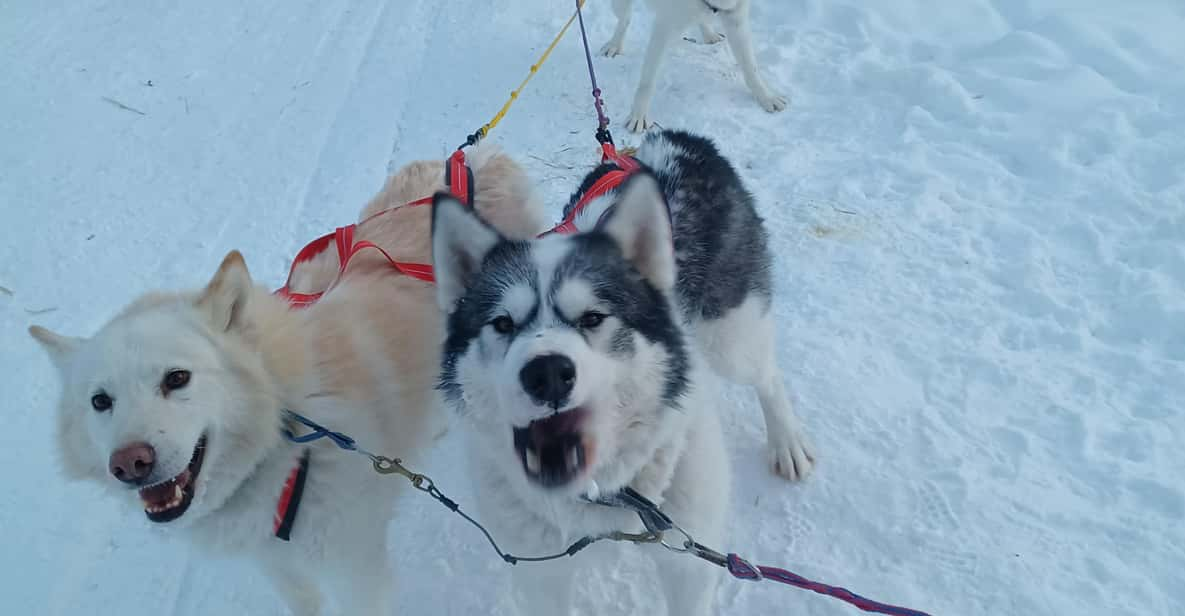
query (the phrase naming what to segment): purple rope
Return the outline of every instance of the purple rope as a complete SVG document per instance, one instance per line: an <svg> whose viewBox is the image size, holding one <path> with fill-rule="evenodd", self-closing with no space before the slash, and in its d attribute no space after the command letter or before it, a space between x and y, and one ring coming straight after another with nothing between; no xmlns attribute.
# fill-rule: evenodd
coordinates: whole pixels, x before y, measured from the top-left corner
<svg viewBox="0 0 1185 616"><path fill-rule="evenodd" d="M594 105L597 111L599 126L599 130L604 131L608 126L610 122L608 117L604 114L603 103L601 96L601 91L598 86L582 14L582 4L583 0L576 0L577 13L590 79L592 86L592 94L594 98Z"/></svg>
<svg viewBox="0 0 1185 616"><path fill-rule="evenodd" d="M812 581L784 569L762 566L755 566L743 560L735 554L729 554L725 565L730 574L738 579L747 580L771 580L797 587L842 600L864 611L893 616L929 616L926 612L882 603L865 598L841 587L832 586Z"/></svg>

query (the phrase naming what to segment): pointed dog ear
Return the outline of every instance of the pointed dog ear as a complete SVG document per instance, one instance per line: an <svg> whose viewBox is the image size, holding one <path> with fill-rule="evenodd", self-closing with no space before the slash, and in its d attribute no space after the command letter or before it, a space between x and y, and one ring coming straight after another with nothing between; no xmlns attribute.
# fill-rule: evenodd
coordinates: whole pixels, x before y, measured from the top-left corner
<svg viewBox="0 0 1185 616"><path fill-rule="evenodd" d="M29 333L45 351L59 372L65 372L65 367L70 358L85 339L61 335L41 326L33 325L28 328Z"/></svg>
<svg viewBox="0 0 1185 616"><path fill-rule="evenodd" d="M474 212L448 193L441 191L434 194L432 224L432 256L439 308L446 313L451 313L480 269L485 257L503 238L499 232L484 221Z"/></svg>
<svg viewBox="0 0 1185 616"><path fill-rule="evenodd" d="M216 273L196 300L196 305L205 315L216 332L229 331L233 329L241 329L245 324L245 310L253 285L251 277L241 253L233 249L225 257Z"/></svg>
<svg viewBox="0 0 1185 616"><path fill-rule="evenodd" d="M621 189L622 195L609 214L596 227L614 239L625 256L645 278L658 289L665 292L673 288L676 277L675 259L670 216L668 206L656 180L649 172L639 171L633 175Z"/></svg>

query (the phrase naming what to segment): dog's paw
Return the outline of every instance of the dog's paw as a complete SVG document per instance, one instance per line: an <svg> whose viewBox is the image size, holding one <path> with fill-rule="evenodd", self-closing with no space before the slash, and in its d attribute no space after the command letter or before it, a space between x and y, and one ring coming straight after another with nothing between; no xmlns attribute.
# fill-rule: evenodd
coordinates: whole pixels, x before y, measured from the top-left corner
<svg viewBox="0 0 1185 616"><path fill-rule="evenodd" d="M653 126L654 122L648 118L646 114L642 113L632 112L631 113L625 122L625 125L630 132L637 133L643 132Z"/></svg>
<svg viewBox="0 0 1185 616"><path fill-rule="evenodd" d="M814 448L802 432L797 430L789 430L780 435L770 434L768 443L770 460L773 471L777 475L792 481L796 481L806 478L814 468L815 460Z"/></svg>
<svg viewBox="0 0 1185 616"><path fill-rule="evenodd" d="M709 30L702 30L700 43L706 45L713 45L722 41L726 38L723 34Z"/></svg>
<svg viewBox="0 0 1185 616"><path fill-rule="evenodd" d="M774 92L768 92L755 97L762 108L771 113L783 111L788 105L788 97Z"/></svg>
<svg viewBox="0 0 1185 616"><path fill-rule="evenodd" d="M600 49L600 55L607 57L614 57L622 53L624 49L624 45L621 41L611 40Z"/></svg>

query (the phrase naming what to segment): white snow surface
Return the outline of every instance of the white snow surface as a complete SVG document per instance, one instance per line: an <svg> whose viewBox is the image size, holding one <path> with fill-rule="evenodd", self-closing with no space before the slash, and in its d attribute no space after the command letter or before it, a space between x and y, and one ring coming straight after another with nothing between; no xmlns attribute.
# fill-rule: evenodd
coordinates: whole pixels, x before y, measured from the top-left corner
<svg viewBox="0 0 1185 616"><path fill-rule="evenodd" d="M1185 179L1185 5L1176 0L1121 2L1076 0L755 0L753 18L758 58L771 82L793 99L787 112L767 115L749 96L727 47L680 42L666 61L652 109L659 123L712 136L751 186L775 241L780 359L796 403L820 454L817 471L803 484L787 484L765 469L760 411L750 390L726 387L723 416L736 479L728 550L884 601L944 615L1056 614L1163 615L1185 613ZM284 614L265 578L237 561L211 561L87 485L63 481L52 456L56 374L25 330L32 323L87 336L142 290L203 285L228 249L241 249L260 281L278 287L303 243L352 219L390 171L414 159L442 157L494 113L571 11L569 1L284 0L129 3L104 0L0 1L0 388L4 393L0 439L0 593L5 614ZM507 570L472 529L421 494L409 493L392 528L400 614L507 614ZM555 211L596 159L587 72L575 27L491 136L525 164ZM581 580L583 613L646 613L662 604L641 548L622 546L626 564ZM789 587L724 580L715 600L720 614L851 615L859 611L833 599ZM623 130L651 17L638 2L625 56L595 60L619 142L638 142ZM422 469L463 506L472 501L455 430L442 440ZM592 0L585 13L595 51L614 27L608 0Z"/></svg>

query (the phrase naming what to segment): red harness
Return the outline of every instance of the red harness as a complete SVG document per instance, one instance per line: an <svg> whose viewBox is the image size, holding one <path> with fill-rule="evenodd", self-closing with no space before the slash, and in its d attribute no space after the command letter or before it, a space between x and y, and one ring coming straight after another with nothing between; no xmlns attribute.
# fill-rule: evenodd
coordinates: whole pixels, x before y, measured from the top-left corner
<svg viewBox="0 0 1185 616"><path fill-rule="evenodd" d="M374 218L405 207L415 207L432 203L433 198L429 196L378 213L358 223L337 228L334 232L313 240L296 255L284 286L274 292L287 300L292 308L305 308L315 303L341 280L351 259L364 249L372 248L382 254L396 272L429 283L435 282L432 265L396 261L384 249L369 241L354 242L355 227ZM631 157L619 155L611 143L602 144L603 151L602 162L613 162L618 168L610 171L599 179L585 192L562 222L539 237L552 233L569 234L577 230L574 221L591 201L618 187L625 179L639 168L639 164ZM301 500L308 471L309 453L307 449L287 478L278 502L273 522L273 535L283 540L288 541ZM331 243L336 247L340 263L338 275L325 291L314 293L296 293L290 290L291 277L298 265L311 260L329 248ZM453 196L472 207L474 194L472 171L466 164L463 152L458 149L446 162L445 180Z"/></svg>
<svg viewBox="0 0 1185 616"><path fill-rule="evenodd" d="M304 487L307 476L310 451L306 449L295 467L290 471L277 504L277 509L273 521L273 533L275 537L285 541L290 540L290 535L303 494Z"/></svg>
<svg viewBox="0 0 1185 616"><path fill-rule="evenodd" d="M554 228L540 235L540 237L553 233L570 234L578 230L574 222L590 202L617 188L627 178L640 168L636 160L628 156L619 155L612 143L602 143L602 162L613 162L618 168L608 172L597 180L580 198L566 217Z"/></svg>
<svg viewBox="0 0 1185 616"><path fill-rule="evenodd" d="M406 207L413 207L431 204L434 198L428 196L378 213L358 223L345 226L310 242L294 258L288 278L283 286L274 293L285 298L292 308L303 308L315 303L340 281L353 257L365 249L374 249L385 257L389 265L399 273L429 283L434 282L433 268L427 264L397 261L382 248L370 241L354 241L356 227L375 218ZM310 261L328 249L331 244L335 245L339 259L339 271L337 276L325 291L313 293L298 293L291 291L290 286L292 275L300 264ZM455 197L468 205L472 205L473 193L472 171L466 164L463 152L458 149L446 162L446 183Z"/></svg>
<svg viewBox="0 0 1185 616"><path fill-rule="evenodd" d="M433 199L429 196L378 213L358 223L345 226L310 242L294 257L286 283L274 293L285 298L292 308L303 308L315 303L342 278L353 256L366 249L373 249L381 253L396 272L429 283L435 282L432 265L397 261L382 248L370 241L354 242L354 236L357 226L375 218L406 207L429 205ZM596 181L582 196L565 219L539 237L552 233L569 234L576 231L575 220L590 202L614 189L639 168L639 164L631 157L618 154L612 143L603 143L602 148L602 162L613 162L618 168L607 173ZM313 293L297 293L290 290L291 277L300 264L310 261L328 249L331 244L335 246L339 257L339 274L325 291ZM472 206L474 191L472 171L467 165L462 151L458 150L446 160L445 180L452 194L463 203Z"/></svg>

